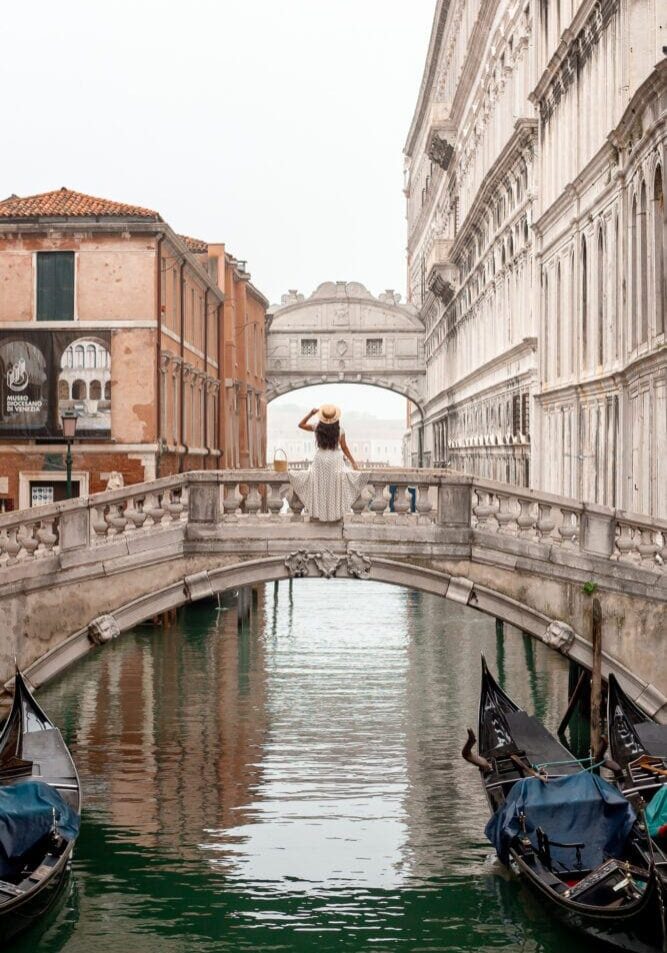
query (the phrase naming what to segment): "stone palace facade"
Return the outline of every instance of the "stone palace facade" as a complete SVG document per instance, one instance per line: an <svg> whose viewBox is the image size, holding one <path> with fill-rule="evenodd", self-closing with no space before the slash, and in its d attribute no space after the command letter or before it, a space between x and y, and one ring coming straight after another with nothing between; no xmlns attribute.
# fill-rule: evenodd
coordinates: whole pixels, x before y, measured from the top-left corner
<svg viewBox="0 0 667 953"><path fill-rule="evenodd" d="M667 353L665 333L667 224L664 200L667 153L667 7L658 0L487 0L438 0L422 84L406 145L409 301L419 309L426 328L427 389L423 433L425 464L450 466L479 475L653 515L667 513ZM410 456L416 463L422 423L418 411L412 417Z"/></svg>

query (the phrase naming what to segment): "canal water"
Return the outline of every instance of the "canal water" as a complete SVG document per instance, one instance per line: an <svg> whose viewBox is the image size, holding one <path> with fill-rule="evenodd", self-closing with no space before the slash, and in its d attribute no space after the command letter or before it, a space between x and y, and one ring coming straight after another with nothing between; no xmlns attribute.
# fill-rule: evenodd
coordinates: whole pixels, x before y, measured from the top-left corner
<svg viewBox="0 0 667 953"><path fill-rule="evenodd" d="M173 953L313 951L533 951L578 953L586 948L552 922L533 898L496 862L482 832L488 815L477 771L459 758L467 725L475 725L482 650L504 686L525 707L555 727L566 700L568 674L566 660L511 628L498 638L493 619L439 598L371 582L299 580L260 589L257 610L248 630L238 635L235 613L207 603L188 608L170 629L142 627L93 653L37 696L61 727L77 761L84 790L85 812L67 896L51 919L14 944L11 952L62 951L69 953Z"/></svg>

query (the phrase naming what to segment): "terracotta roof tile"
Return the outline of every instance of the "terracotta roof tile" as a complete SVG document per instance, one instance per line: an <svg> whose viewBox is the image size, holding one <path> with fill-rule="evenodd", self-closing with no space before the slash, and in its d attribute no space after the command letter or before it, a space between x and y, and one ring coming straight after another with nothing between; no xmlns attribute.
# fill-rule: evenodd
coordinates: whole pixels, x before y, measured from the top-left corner
<svg viewBox="0 0 667 953"><path fill-rule="evenodd" d="M155 211L84 194L64 188L26 197L12 196L0 202L0 219L23 219L59 217L124 217L148 219L161 222L161 216Z"/></svg>
<svg viewBox="0 0 667 953"><path fill-rule="evenodd" d="M189 251L196 254L204 254L208 253L208 243L198 239L185 235L177 235L186 245Z"/></svg>

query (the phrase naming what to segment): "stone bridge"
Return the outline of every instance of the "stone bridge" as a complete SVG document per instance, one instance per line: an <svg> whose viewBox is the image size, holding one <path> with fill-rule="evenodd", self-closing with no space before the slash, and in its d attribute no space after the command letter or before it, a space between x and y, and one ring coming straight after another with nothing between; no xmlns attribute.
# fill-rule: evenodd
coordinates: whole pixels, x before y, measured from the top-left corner
<svg viewBox="0 0 667 953"><path fill-rule="evenodd" d="M7 684L16 658L37 686L93 648L152 616L222 591L289 577L348 577L375 580L431 592L507 621L584 665L590 665L590 589L600 597L603 611L603 672L614 671L645 710L667 722L667 657L663 642L667 596L667 522L441 470L368 470L368 485L343 522L324 523L308 520L284 475L271 470L193 472L80 499L0 516L0 679ZM416 489L416 510L411 512L409 488ZM390 508L390 486L397 488Z"/></svg>
<svg viewBox="0 0 667 953"><path fill-rule="evenodd" d="M400 295L390 289L375 298L362 284L355 282L323 282L308 299L294 290L283 296L281 305L271 309L266 341L267 400L306 386L327 383L355 383L375 385L405 395L421 410L425 393L424 326L414 306L400 303Z"/></svg>

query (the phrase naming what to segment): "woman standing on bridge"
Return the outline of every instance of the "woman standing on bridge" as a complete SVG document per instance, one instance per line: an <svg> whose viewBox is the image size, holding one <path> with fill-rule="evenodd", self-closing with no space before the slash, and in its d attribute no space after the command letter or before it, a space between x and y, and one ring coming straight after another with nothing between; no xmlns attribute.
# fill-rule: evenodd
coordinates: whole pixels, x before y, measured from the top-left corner
<svg viewBox="0 0 667 953"><path fill-rule="evenodd" d="M323 521L336 521L342 519L367 482L367 474L358 471L357 465L347 445L344 432L340 425L341 410L333 405L326 404L309 412L298 424L298 428L315 433L316 449L312 463L308 471L289 471L290 482L311 518ZM309 422L316 415L320 416L315 426ZM349 462L351 469L345 465L345 457Z"/></svg>

